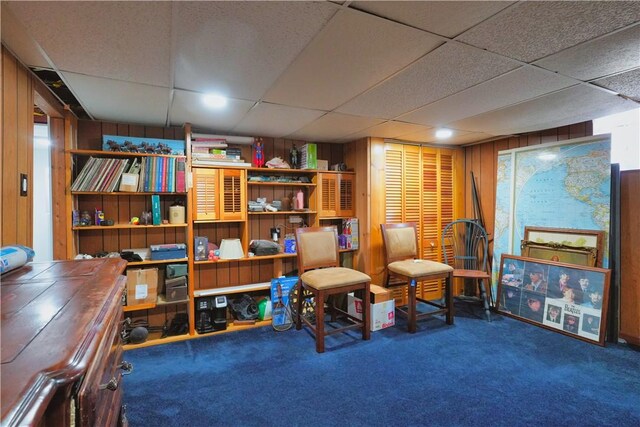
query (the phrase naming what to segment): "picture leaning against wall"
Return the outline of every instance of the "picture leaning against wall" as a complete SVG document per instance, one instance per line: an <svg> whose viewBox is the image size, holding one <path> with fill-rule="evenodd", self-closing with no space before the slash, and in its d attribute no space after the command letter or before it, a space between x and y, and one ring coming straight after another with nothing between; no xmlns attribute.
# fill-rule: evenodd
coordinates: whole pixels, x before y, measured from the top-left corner
<svg viewBox="0 0 640 427"><path fill-rule="evenodd" d="M498 311L502 314L551 330L589 342L604 345L606 325L606 315L609 292L610 270L598 268L503 254L501 258L500 280L498 286Z"/></svg>

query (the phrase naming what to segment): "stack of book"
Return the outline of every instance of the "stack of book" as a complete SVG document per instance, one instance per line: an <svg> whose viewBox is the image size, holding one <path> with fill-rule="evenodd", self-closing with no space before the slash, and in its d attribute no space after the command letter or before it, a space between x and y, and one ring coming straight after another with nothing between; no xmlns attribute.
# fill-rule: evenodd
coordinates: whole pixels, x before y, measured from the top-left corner
<svg viewBox="0 0 640 427"><path fill-rule="evenodd" d="M220 166L243 167L248 167L252 165L244 161L241 156L241 150L238 148L228 147L227 140L223 138L200 136L198 137L192 137L191 147L192 159L192 164L196 166L200 165L205 166Z"/></svg>
<svg viewBox="0 0 640 427"><path fill-rule="evenodd" d="M125 192L186 192L186 157L162 157L144 157L132 159L106 158L100 158L90 157L72 184L71 190L78 192L113 192L117 190Z"/></svg>

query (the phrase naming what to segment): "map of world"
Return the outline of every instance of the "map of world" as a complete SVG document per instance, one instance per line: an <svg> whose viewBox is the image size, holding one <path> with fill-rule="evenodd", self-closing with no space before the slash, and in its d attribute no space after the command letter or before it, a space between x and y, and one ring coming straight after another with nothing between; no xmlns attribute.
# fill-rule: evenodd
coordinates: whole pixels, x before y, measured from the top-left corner
<svg viewBox="0 0 640 427"><path fill-rule="evenodd" d="M494 290L498 282L501 254L520 255L520 243L524 236L525 226L597 230L609 231L611 170L610 159L610 138L601 136L548 144L526 147L500 152L498 156L493 262L492 267ZM608 267L608 257L605 249L603 267ZM604 247L608 247L606 240Z"/></svg>

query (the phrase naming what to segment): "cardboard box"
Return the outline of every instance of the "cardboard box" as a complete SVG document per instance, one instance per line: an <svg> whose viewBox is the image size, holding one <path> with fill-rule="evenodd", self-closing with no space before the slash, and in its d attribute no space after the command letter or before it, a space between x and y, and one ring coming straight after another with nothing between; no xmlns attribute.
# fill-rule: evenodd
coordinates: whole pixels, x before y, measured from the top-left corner
<svg viewBox="0 0 640 427"><path fill-rule="evenodd" d="M127 269L127 305L131 306L150 303L156 304L157 300L158 276L158 268L148 268L146 269Z"/></svg>
<svg viewBox="0 0 640 427"><path fill-rule="evenodd" d="M329 166L328 164L328 160L319 160L318 158L317 163L317 170L328 171Z"/></svg>
<svg viewBox="0 0 640 427"><path fill-rule="evenodd" d="M184 275L173 279L167 279L165 282L165 301L169 302L186 300L188 298L187 283L187 279Z"/></svg>
<svg viewBox="0 0 640 427"><path fill-rule="evenodd" d="M371 306L370 308L371 314L370 331L376 331L395 325L395 301L391 297L391 292L385 288L375 285L371 285ZM352 294L348 294L348 313L358 319L362 319L362 299L357 297Z"/></svg>

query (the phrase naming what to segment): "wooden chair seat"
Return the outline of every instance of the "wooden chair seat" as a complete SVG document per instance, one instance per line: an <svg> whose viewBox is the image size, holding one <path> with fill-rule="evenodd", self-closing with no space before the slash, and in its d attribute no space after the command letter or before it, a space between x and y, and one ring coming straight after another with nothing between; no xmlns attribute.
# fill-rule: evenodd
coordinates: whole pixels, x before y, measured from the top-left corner
<svg viewBox="0 0 640 427"><path fill-rule="evenodd" d="M308 271L301 275L300 277L307 287L319 290L347 286L357 284L371 280L370 276L367 275L356 270L342 267L333 267Z"/></svg>
<svg viewBox="0 0 640 427"><path fill-rule="evenodd" d="M453 269L453 277L458 277L474 279L489 279L490 275L485 272L477 270L457 269Z"/></svg>
<svg viewBox="0 0 640 427"><path fill-rule="evenodd" d="M387 267L391 272L415 279L427 277L428 276L452 272L453 268L445 264L428 260L416 259L412 259L410 260L396 261L389 264Z"/></svg>

